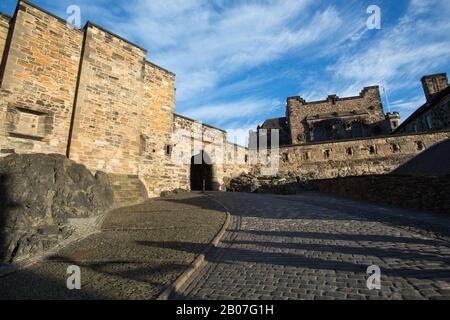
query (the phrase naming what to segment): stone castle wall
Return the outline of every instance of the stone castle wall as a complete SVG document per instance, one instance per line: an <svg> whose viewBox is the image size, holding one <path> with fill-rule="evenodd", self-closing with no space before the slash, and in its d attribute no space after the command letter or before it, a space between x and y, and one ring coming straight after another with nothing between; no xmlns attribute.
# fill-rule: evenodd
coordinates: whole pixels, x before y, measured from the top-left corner
<svg viewBox="0 0 450 320"><path fill-rule="evenodd" d="M117 174L138 174L141 115L144 108L150 108L143 103L146 51L130 44L92 24L88 24L86 29L84 51L82 60L77 99L75 105L75 115L69 153L71 159L84 164L92 170L100 170Z"/></svg>
<svg viewBox="0 0 450 320"><path fill-rule="evenodd" d="M396 133L409 133L422 132L432 130L441 130L446 128L450 128L450 94L446 96L434 106L431 108L429 108L413 119L409 121L396 131Z"/></svg>
<svg viewBox="0 0 450 320"><path fill-rule="evenodd" d="M292 143L303 143L317 140L312 130L318 121L322 122L327 121L327 116L331 119L339 118L343 119L348 117L351 121L356 120L362 121L367 125L372 125L377 126L382 130L386 130L385 125L385 117L382 106L379 90L377 86L364 88L358 97L341 98L334 96L329 96L327 100L312 102L306 102L302 97L291 97L287 99L287 118L290 126Z"/></svg>
<svg viewBox="0 0 450 320"><path fill-rule="evenodd" d="M418 154L437 143L450 138L450 131L440 131L427 133L378 137L367 139L358 139L317 144L306 144L280 148L279 163L279 174L283 175L290 174L306 177L310 179L329 179L339 177L389 173Z"/></svg>
<svg viewBox="0 0 450 320"><path fill-rule="evenodd" d="M3 61L4 72L1 87L0 114L0 149L13 149L18 153L51 153L66 154L73 104L77 82L77 77L83 38L83 32L79 30L72 30L66 26L65 22L38 9L24 2L20 2L13 20L13 32L7 55Z"/></svg>
<svg viewBox="0 0 450 320"><path fill-rule="evenodd" d="M191 119L175 114L175 75L168 71L146 60L146 50L89 22L82 30L69 28L65 21L24 1L20 1L13 19L0 15L0 52L5 52L1 68L3 74L0 91L0 150L3 155L13 153L54 153L64 155L86 166L92 171L105 171L120 185L130 177L129 189L121 188L124 195L133 188L139 189L142 181L148 195L157 196L166 191L190 188L192 157L203 151L212 159L213 182L216 189L223 190L229 179L249 171L254 166L248 149L228 142L226 132L205 124L200 124ZM280 174L290 173L320 178L388 172L431 145L449 137L449 133L445 131L418 135L390 136L288 146L280 149ZM288 98L288 114L295 138L305 129L300 125L305 117L334 113L363 114L367 121L377 123L385 120L380 100L378 87L368 87L357 97L341 99L331 95L327 101L308 103L300 98Z"/></svg>
<svg viewBox="0 0 450 320"><path fill-rule="evenodd" d="M10 26L10 22L11 18L10 17L0 13L0 62L2 61L3 55L8 34Z"/></svg>

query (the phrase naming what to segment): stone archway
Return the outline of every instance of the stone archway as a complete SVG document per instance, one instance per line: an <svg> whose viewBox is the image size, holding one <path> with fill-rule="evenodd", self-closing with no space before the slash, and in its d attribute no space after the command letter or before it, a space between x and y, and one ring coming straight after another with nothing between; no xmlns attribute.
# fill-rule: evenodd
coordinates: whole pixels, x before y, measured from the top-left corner
<svg viewBox="0 0 450 320"><path fill-rule="evenodd" d="M191 191L202 191L204 186L205 191L214 191L213 174L213 167L211 159L207 153L202 151L196 155L191 158L190 173L190 181Z"/></svg>

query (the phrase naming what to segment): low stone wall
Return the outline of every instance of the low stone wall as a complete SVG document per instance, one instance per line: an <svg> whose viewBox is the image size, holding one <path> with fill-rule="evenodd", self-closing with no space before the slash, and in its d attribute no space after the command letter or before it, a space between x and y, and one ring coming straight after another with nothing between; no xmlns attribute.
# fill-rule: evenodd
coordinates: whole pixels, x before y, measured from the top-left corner
<svg viewBox="0 0 450 320"><path fill-rule="evenodd" d="M343 178L311 181L310 183L320 191L326 193L352 198L357 200L361 200L417 210L430 211L443 214L450 214L450 176L434 177L422 177L395 175L376 175L372 176L348 177Z"/></svg>

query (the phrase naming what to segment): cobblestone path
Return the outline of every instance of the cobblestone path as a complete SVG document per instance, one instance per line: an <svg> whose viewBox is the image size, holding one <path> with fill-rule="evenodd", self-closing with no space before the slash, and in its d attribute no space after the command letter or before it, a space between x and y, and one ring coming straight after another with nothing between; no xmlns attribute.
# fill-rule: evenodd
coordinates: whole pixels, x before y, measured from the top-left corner
<svg viewBox="0 0 450 320"><path fill-rule="evenodd" d="M207 258L207 263L183 289L177 299L450 299L450 219L423 213L416 213L314 194L284 196L229 193L217 193L213 196L225 206L233 215L233 222L221 244ZM381 268L381 290L368 290L367 285L367 267L375 264Z"/></svg>
<svg viewBox="0 0 450 320"><path fill-rule="evenodd" d="M194 193L165 198L151 199L142 204L118 209L111 212L106 216L101 231L81 241L70 244L57 253L23 270L0 278L0 299L128 299L154 299L184 271L189 267L192 262L207 246L223 225L227 216L222 207L208 197ZM79 266L81 270L81 290L68 290L66 283L68 277L67 268L71 265Z"/></svg>

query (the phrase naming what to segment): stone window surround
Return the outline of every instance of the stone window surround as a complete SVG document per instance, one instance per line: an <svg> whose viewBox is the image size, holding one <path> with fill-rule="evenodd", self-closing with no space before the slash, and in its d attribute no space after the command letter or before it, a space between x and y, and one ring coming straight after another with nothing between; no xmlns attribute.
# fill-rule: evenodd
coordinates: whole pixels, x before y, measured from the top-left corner
<svg viewBox="0 0 450 320"><path fill-rule="evenodd" d="M13 104L9 103L7 109L7 120L5 126L6 131L9 136L17 138L25 139L42 141L45 137L52 133L53 129L53 121L54 116L53 112L34 107L32 108L23 104ZM37 131L41 132L41 134L31 134L28 132L21 132L17 127L22 113L25 114L33 115L38 117Z"/></svg>

